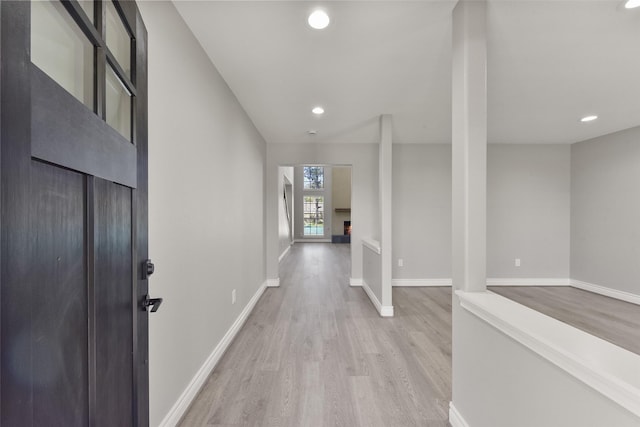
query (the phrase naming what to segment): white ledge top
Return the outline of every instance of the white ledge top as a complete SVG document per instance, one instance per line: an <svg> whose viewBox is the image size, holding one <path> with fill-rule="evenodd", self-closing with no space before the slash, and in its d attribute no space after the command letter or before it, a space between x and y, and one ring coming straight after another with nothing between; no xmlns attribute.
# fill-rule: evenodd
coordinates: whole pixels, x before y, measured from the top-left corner
<svg viewBox="0 0 640 427"><path fill-rule="evenodd" d="M364 246L370 249L380 255L381 253L381 247L380 242L377 241L369 238L363 238L362 240L363 246Z"/></svg>
<svg viewBox="0 0 640 427"><path fill-rule="evenodd" d="M462 307L548 360L633 413L640 418L640 355L636 354L499 295L489 292L468 292L457 290L456 294Z"/></svg>

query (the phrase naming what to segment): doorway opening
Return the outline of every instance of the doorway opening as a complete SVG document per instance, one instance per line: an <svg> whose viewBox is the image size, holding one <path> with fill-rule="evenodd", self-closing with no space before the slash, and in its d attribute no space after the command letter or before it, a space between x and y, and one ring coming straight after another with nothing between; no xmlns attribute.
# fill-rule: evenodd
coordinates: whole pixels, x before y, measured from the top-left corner
<svg viewBox="0 0 640 427"><path fill-rule="evenodd" d="M350 244L351 240L352 221L351 214L352 184L352 165L303 164L292 166L279 166L279 188L279 259L283 259L289 251L291 245L297 242L332 243L337 244Z"/></svg>
<svg viewBox="0 0 640 427"><path fill-rule="evenodd" d="M296 214L294 218L294 242L305 242L350 243L350 227L345 236L345 220L351 227L351 166L337 165L300 165L294 167L294 210Z"/></svg>

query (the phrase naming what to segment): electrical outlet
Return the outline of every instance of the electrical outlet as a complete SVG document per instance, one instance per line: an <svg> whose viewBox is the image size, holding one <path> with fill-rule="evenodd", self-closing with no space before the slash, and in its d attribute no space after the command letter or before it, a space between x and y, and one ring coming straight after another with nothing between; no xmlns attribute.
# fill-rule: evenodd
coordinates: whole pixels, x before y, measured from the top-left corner
<svg viewBox="0 0 640 427"><path fill-rule="evenodd" d="M236 300L236 291L234 288L232 291L232 304L235 304Z"/></svg>
<svg viewBox="0 0 640 427"><path fill-rule="evenodd" d="M516 267L520 267L521 265L521 259L517 258L515 260L515 265Z"/></svg>
<svg viewBox="0 0 640 427"><path fill-rule="evenodd" d="M398 260L398 267L403 267L403 260L404 259L400 258Z"/></svg>

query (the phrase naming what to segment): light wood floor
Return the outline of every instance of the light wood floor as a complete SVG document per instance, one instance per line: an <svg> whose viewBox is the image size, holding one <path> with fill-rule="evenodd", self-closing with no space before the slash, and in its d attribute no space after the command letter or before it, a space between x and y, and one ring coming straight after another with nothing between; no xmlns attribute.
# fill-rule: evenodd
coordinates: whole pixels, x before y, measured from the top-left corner
<svg viewBox="0 0 640 427"><path fill-rule="evenodd" d="M569 287L489 287L490 290L512 300L619 346L640 355L640 306L634 304L578 289Z"/></svg>
<svg viewBox="0 0 640 427"><path fill-rule="evenodd" d="M448 403L451 399L451 290L447 288L393 288L395 318L380 318L363 290L348 286L350 266L349 245L309 243L294 245L280 267L281 287L267 289L243 328L210 377L183 420L181 426L309 426L384 427L415 426L438 427L448 426Z"/></svg>

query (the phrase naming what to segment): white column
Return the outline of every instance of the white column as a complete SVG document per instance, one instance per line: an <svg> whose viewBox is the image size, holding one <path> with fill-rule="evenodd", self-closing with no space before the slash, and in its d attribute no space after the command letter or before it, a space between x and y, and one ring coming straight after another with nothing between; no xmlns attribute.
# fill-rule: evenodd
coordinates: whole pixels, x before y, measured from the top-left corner
<svg viewBox="0 0 640 427"><path fill-rule="evenodd" d="M379 200L380 222L381 270L382 298L381 304L385 307L388 313L392 315L392 120L392 116L387 114L380 117L380 133L381 137L379 151Z"/></svg>
<svg viewBox="0 0 640 427"><path fill-rule="evenodd" d="M486 59L486 0L459 0L453 11L452 121L452 267L453 289L471 292L481 292L486 290L486 188L487 120ZM469 338L465 333L463 310L454 293L452 304L453 329L452 334L452 400L449 419L452 425L462 425L461 418L466 411L465 404L461 397L469 384L468 367L474 356L460 349L466 348L464 344Z"/></svg>
<svg viewBox="0 0 640 427"><path fill-rule="evenodd" d="M458 2L453 12L452 126L452 182L453 186L452 203L452 223L453 227L452 256L453 264L452 268L453 288L468 291L486 291L486 174L487 140L486 1L482 0L463 0Z"/></svg>

